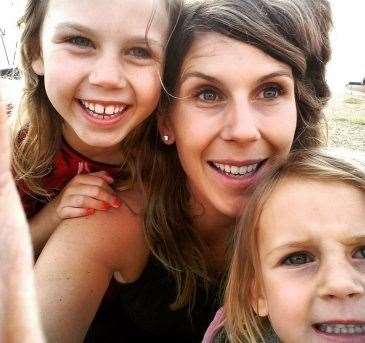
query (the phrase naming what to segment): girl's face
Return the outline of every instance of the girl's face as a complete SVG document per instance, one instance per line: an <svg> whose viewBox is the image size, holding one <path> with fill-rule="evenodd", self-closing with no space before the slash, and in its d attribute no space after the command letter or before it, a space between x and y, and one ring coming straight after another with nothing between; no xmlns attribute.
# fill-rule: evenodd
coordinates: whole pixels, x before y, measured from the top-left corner
<svg viewBox="0 0 365 343"><path fill-rule="evenodd" d="M288 177L276 188L264 207L259 223L259 254L261 263L263 291L259 299L259 314L264 316L268 315L273 327L283 343L309 342L314 343L356 343L365 342L365 193L353 187L339 182L320 182Z"/></svg>
<svg viewBox="0 0 365 343"><path fill-rule="evenodd" d="M161 134L170 136L170 142L175 142L182 166L187 175L190 188L198 203L203 205L206 214L212 218L217 218L222 215L234 218L239 215L242 202L247 197L246 190L248 185L258 182L263 171L271 167L274 157L282 157L288 154L292 144L296 123L297 115L292 72L290 67L274 59L260 50L247 44L226 37L216 33L203 33L196 38L183 63L178 86L177 96L182 99L176 100L169 116L160 121Z"/></svg>
<svg viewBox="0 0 365 343"><path fill-rule="evenodd" d="M164 48L168 27L168 18L163 2L151 0L76 0L50 0L41 33L41 55L33 61L33 68L36 73L44 76L46 92L53 106L64 119L64 136L74 148L85 146L102 147L118 147L123 138L149 115L153 112L158 102L160 91L159 75L162 71L164 60ZM148 45L145 38L146 30L155 6L156 11L152 23L148 31Z"/></svg>

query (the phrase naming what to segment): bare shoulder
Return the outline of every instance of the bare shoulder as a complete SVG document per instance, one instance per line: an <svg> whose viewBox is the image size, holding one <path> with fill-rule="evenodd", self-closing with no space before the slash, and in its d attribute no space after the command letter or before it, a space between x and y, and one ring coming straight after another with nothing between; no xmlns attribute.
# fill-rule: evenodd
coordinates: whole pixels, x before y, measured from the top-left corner
<svg viewBox="0 0 365 343"><path fill-rule="evenodd" d="M148 250L143 233L141 213L142 213L141 196L138 191L121 191L119 195L122 201L122 205L118 208L107 211L98 211L90 216L65 220L57 229L51 238L47 245L51 244L56 240L65 247L65 253L73 251L80 255L87 256L95 261L104 265L112 271L118 271L127 280L137 278L146 263L148 256Z"/></svg>

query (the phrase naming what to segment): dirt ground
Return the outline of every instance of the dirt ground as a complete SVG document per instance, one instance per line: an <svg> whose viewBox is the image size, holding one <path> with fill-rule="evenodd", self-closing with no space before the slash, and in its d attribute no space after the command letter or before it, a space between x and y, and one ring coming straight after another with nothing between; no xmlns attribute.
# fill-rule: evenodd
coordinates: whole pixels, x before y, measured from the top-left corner
<svg viewBox="0 0 365 343"><path fill-rule="evenodd" d="M342 147L353 150L365 152L365 93L355 92L345 92L342 94L333 96L328 105L325 111L328 127L329 140L328 144L331 146Z"/></svg>

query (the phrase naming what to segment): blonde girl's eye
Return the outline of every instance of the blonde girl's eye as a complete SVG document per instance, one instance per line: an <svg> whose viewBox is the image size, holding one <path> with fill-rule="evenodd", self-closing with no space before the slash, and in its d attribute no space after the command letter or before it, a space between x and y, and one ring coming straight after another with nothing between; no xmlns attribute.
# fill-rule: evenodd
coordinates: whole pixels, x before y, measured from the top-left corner
<svg viewBox="0 0 365 343"><path fill-rule="evenodd" d="M262 99L270 100L278 98L279 96L283 94L283 88L278 85L271 85L263 87L259 94L259 98Z"/></svg>
<svg viewBox="0 0 365 343"><path fill-rule="evenodd" d="M281 263L282 265L291 266L299 266L313 262L314 262L314 257L310 254L306 252L297 252L289 255L284 258Z"/></svg>
<svg viewBox="0 0 365 343"><path fill-rule="evenodd" d="M139 59L147 59L151 58L151 54L149 50L145 48L139 47L135 47L128 50L128 54Z"/></svg>
<svg viewBox="0 0 365 343"><path fill-rule="evenodd" d="M363 247L359 247L355 252L353 256L354 258L359 259L365 259L365 246L361 246Z"/></svg>
<svg viewBox="0 0 365 343"><path fill-rule="evenodd" d="M92 47L94 46L90 39L80 36L75 36L67 39L67 43L68 42L72 44L81 48L87 48Z"/></svg>

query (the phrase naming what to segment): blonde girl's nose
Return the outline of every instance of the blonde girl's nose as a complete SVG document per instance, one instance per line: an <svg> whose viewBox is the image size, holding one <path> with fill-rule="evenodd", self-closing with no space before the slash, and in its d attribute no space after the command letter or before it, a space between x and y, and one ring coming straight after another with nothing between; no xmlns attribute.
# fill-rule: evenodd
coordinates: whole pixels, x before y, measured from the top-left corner
<svg viewBox="0 0 365 343"><path fill-rule="evenodd" d="M350 262L343 262L335 263L331 266L326 267L325 266L326 270L322 271L321 284L319 288L319 295L322 297L332 299L336 298L339 299L344 299L356 297L365 296L365 276L353 267Z"/></svg>
<svg viewBox="0 0 365 343"><path fill-rule="evenodd" d="M119 57L113 54L105 54L99 58L90 68L89 80L90 84L101 87L106 88L125 88L128 82L127 76L123 67L122 62Z"/></svg>
<svg viewBox="0 0 365 343"><path fill-rule="evenodd" d="M261 138L261 134L256 114L247 101L237 101L228 106L224 109L225 113L223 120L223 124L221 134L221 136L224 140L240 142L252 142L257 141Z"/></svg>

